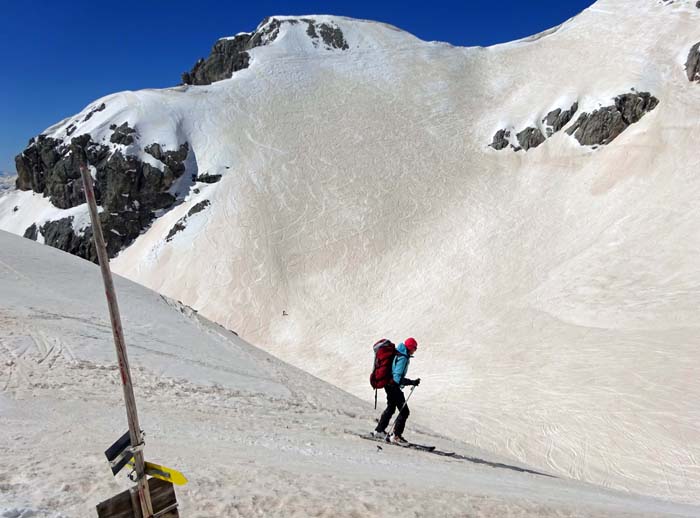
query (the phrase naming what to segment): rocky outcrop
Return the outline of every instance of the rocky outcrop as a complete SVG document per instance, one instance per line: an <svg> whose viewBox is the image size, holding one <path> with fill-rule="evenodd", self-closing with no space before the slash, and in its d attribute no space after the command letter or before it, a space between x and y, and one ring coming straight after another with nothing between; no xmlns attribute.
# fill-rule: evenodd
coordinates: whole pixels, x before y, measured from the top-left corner
<svg viewBox="0 0 700 518"><path fill-rule="evenodd" d="M563 110L559 108L549 112L542 120L542 126L545 128L546 136L539 127L529 126L516 134L517 145L510 143L511 131L507 129L502 129L497 131L490 146L497 150L502 150L510 146L516 152L522 150L528 151L541 145L551 136L565 127L570 121L578 109L578 103L576 102L567 110Z"/></svg>
<svg viewBox="0 0 700 518"><path fill-rule="evenodd" d="M176 150L164 151L159 144L151 144L145 151L161 162L163 168L158 168L135 157L94 142L88 134L73 138L69 144L42 135L32 140L26 150L15 158L18 173L17 188L42 193L58 208L67 209L85 203L79 168L82 162L95 168L95 193L97 201L104 209L100 215L110 256L114 256L124 247L129 245L154 219L156 211L170 208L177 200L169 191L174 183L185 171L185 164L189 151L189 146L186 142ZM94 260L91 249L88 245L89 235L76 235L68 218L43 224L39 229L27 229L28 237L35 239L40 231L46 243L88 259ZM121 135L132 136L133 132L125 131L129 126L122 125Z"/></svg>
<svg viewBox="0 0 700 518"><path fill-rule="evenodd" d="M215 43L208 58L198 60L191 71L182 74L182 83L188 85L206 85L221 80L230 78L234 72L247 68L249 64L250 57L247 51L251 48L249 44L251 38L250 34L243 34L230 39L220 40Z"/></svg>
<svg viewBox="0 0 700 518"><path fill-rule="evenodd" d="M88 229L81 235L76 234L73 229L73 216L62 219L48 222L39 228L39 232L43 235L45 244L65 251L92 261L97 262L96 254L92 245L92 230Z"/></svg>
<svg viewBox="0 0 700 518"><path fill-rule="evenodd" d="M698 42L690 49L688 57L685 66L688 79L692 82L696 82L700 83L700 42Z"/></svg>
<svg viewBox="0 0 700 518"><path fill-rule="evenodd" d="M115 125L109 126L113 129L113 133L110 138L110 142L117 144L124 145L131 145L134 141L134 135L136 132L136 130L128 126L128 122L124 122L123 124L117 127Z"/></svg>
<svg viewBox="0 0 700 518"><path fill-rule="evenodd" d="M166 237L166 241L171 241L177 233L185 229L188 218L202 211L207 208L210 204L210 200L203 200L192 207L185 216L179 219L171 229Z"/></svg>
<svg viewBox="0 0 700 518"><path fill-rule="evenodd" d="M567 132L569 135L573 135L582 146L608 145L631 125L637 122L647 113L651 111L659 104L659 100L647 92L633 93L616 96L614 105L601 108L590 113L583 113Z"/></svg>
<svg viewBox="0 0 700 518"><path fill-rule="evenodd" d="M181 145L179 149L170 151L163 151L163 150L160 144L155 143L143 149L143 150L167 166L164 172L167 181L179 177L185 171L185 167L184 163L189 153L189 145L186 143Z"/></svg>
<svg viewBox="0 0 700 518"><path fill-rule="evenodd" d="M520 147L515 150L523 149L526 151L532 148L535 148L545 142L545 137L539 128L528 127L516 135Z"/></svg>
<svg viewBox="0 0 700 518"><path fill-rule="evenodd" d="M33 224L25 230L23 237L36 241L38 237L38 229L36 224Z"/></svg>
<svg viewBox="0 0 700 518"><path fill-rule="evenodd" d="M206 173L201 175L196 176L195 180L196 182L209 183L209 184L219 182L222 177L222 175L218 174L214 174L214 175Z"/></svg>
<svg viewBox="0 0 700 518"><path fill-rule="evenodd" d="M328 48L332 49L347 50L349 47L340 28L326 23L318 23L310 18L294 19L265 18L254 33L241 33L231 38L221 39L214 44L209 57L199 59L190 72L182 73L182 83L188 85L206 85L218 81L231 78L232 74L249 66L250 60L249 51L255 48L267 45L276 40L283 24L297 25L303 23L307 24L306 33L316 46L321 42Z"/></svg>
<svg viewBox="0 0 700 518"><path fill-rule="evenodd" d="M497 131L493 138L493 142L489 146L497 150L501 150L506 148L510 143L510 138L511 132L508 130L502 129Z"/></svg>
<svg viewBox="0 0 700 518"><path fill-rule="evenodd" d="M343 50L348 50L349 47L340 28L324 23L317 24L314 20L308 19L303 19L301 21L307 23L307 35L311 38L315 45L318 45L319 34L321 40L327 48Z"/></svg>
<svg viewBox="0 0 700 518"><path fill-rule="evenodd" d="M48 196L56 207L66 209L84 202L82 195L82 188L79 183L80 178L78 157L68 152L67 148L63 147L60 141L41 135L31 140L26 150L15 158L15 162L18 174L16 186L21 190L31 190L38 193L43 193Z"/></svg>
<svg viewBox="0 0 700 518"><path fill-rule="evenodd" d="M570 109L563 111L560 107L548 113L546 117L542 121L546 129L547 137L551 136L565 127L571 120L578 109L578 104L577 102L572 105Z"/></svg>
<svg viewBox="0 0 700 518"><path fill-rule="evenodd" d="M101 103L100 105L90 110L83 120L83 122L87 121L92 118L93 115L98 112L102 111L107 108L105 103Z"/></svg>

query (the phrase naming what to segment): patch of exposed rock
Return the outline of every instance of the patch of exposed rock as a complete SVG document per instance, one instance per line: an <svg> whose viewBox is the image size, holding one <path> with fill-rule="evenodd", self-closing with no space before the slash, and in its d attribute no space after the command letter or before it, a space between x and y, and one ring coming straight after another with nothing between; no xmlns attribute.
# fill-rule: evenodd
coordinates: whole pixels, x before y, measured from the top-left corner
<svg viewBox="0 0 700 518"><path fill-rule="evenodd" d="M176 150L164 151L158 143L147 147L147 151L162 163L162 170L133 156L128 155L92 141L90 135L86 134L72 139L70 144L41 135L31 140L28 147L15 159L18 174L17 189L43 193L57 208L66 209L85 203L79 169L81 161L95 168L95 193L97 201L104 209L100 214L109 253L112 257L124 247L129 245L154 219L156 211L169 208L177 201L169 191L173 184L185 171L185 163L190 149L186 142ZM78 235L73 231L72 220L65 219L49 222L36 229L28 228L24 235L36 239L39 232L43 235L46 243L90 260L96 259L89 244L90 232Z"/></svg>
<svg viewBox="0 0 700 518"><path fill-rule="evenodd" d="M624 94L615 98L615 105L603 107L590 113L582 113L577 120L567 131L568 135L573 135L582 146L608 145L631 125L639 121L647 113L651 111L659 104L659 100L647 92Z"/></svg>
<svg viewBox="0 0 700 518"><path fill-rule="evenodd" d="M685 66L688 79L692 82L700 82L700 42L698 42L690 49L688 57Z"/></svg>
<svg viewBox="0 0 700 518"><path fill-rule="evenodd" d="M92 229L88 227L82 235L75 234L73 227L73 216L57 220L48 222L41 226L38 230L42 235L46 244L92 261L97 263L97 257L92 244Z"/></svg>
<svg viewBox="0 0 700 518"><path fill-rule="evenodd" d="M221 180L222 176L221 174L211 174L205 173L195 177L195 182L210 183L208 184L216 183Z"/></svg>
<svg viewBox="0 0 700 518"><path fill-rule="evenodd" d="M198 60L190 72L182 73L182 83L189 85L206 85L221 80L230 78L234 72L247 68L249 64L250 57L247 51L252 48L249 44L251 38L250 34L242 34L230 39L220 40L215 43L208 58Z"/></svg>
<svg viewBox="0 0 700 518"><path fill-rule="evenodd" d="M134 141L134 135L137 131L133 128L129 127L128 122L124 122L123 124L117 127L116 125L111 125L110 128L113 129L113 133L110 138L110 142L122 145L131 145Z"/></svg>
<svg viewBox="0 0 700 518"><path fill-rule="evenodd" d="M504 129L502 129L497 131L493 138L493 140L490 146L497 150L501 150L506 148L510 144L510 140L511 131Z"/></svg>
<svg viewBox="0 0 700 518"><path fill-rule="evenodd" d="M250 60L249 50L270 44L277 39L281 27L285 24L296 25L302 23L308 24L306 33L316 46L318 41L322 41L328 48L345 50L349 48L339 27L325 23L318 23L314 20L309 18L297 19L289 19L265 18L254 33L242 33L230 38L218 40L214 45L209 56L198 60L191 71L182 74L182 83L188 85L206 85L218 81L231 78L232 74L249 66Z"/></svg>
<svg viewBox="0 0 700 518"><path fill-rule="evenodd" d="M203 211L205 209L210 205L210 200L203 200L192 207L185 216L179 219L171 229L168 234L166 238L167 242L171 241L177 233L185 229L186 228L187 220L192 216Z"/></svg>
<svg viewBox="0 0 700 518"><path fill-rule="evenodd" d="M578 104L576 101L569 110L562 111L562 109L558 108L548 113L546 117L542 121L546 129L547 137L551 136L565 127L571 120L578 109Z"/></svg>
<svg viewBox="0 0 700 518"><path fill-rule="evenodd" d="M499 129L494 136L490 147L499 150L506 149L509 145L514 151L527 150L541 146L551 136L565 127L570 121L578 109L578 103L576 102L567 110L563 110L558 108L548 113L542 120L542 124L545 130L546 136L539 127L527 127L516 134L517 145L511 143L511 131L507 129Z"/></svg>
<svg viewBox="0 0 700 518"><path fill-rule="evenodd" d="M344 50L348 50L349 47L340 28L324 23L317 24L313 19L302 19L303 22L307 23L307 35L313 40L315 47L318 43L319 37L326 47L334 49Z"/></svg>
<svg viewBox="0 0 700 518"><path fill-rule="evenodd" d="M517 134L516 137L520 146L520 148L516 148L516 151L522 148L526 151L532 148L535 148L544 143L545 137L539 128L528 127Z"/></svg>
<svg viewBox="0 0 700 518"><path fill-rule="evenodd" d="M105 103L101 103L100 105L90 110L83 120L83 122L87 121L92 118L93 115L98 112L102 111L107 108Z"/></svg>

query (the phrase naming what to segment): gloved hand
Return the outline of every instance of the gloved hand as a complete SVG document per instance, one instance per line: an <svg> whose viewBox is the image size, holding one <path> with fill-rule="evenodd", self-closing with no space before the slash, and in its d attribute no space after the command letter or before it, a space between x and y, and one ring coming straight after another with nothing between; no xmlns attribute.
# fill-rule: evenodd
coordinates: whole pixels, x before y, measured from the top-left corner
<svg viewBox="0 0 700 518"><path fill-rule="evenodd" d="M419 378L418 378L414 380L412 384L415 386L418 386L420 383L421 379Z"/></svg>

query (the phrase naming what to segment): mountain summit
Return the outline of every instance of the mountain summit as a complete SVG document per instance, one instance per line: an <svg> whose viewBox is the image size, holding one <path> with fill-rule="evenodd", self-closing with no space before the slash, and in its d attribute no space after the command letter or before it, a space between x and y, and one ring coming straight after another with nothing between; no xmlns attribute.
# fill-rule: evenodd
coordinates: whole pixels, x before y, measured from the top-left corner
<svg viewBox="0 0 700 518"><path fill-rule="evenodd" d="M684 502L698 502L700 442L696 419L700 295L697 128L700 117L700 9L691 0L600 0L578 16L541 35L489 48L462 48L422 41L386 25L331 16L271 17L254 31L223 39L172 88L117 93L98 100L34 138L17 158L18 189L0 197L0 228L94 260L77 163L85 160L92 170L115 271L195 309L283 359L364 398L373 396L367 383L374 340L415 336L422 345L411 370L423 379L411 411L449 435L564 476Z"/></svg>
<svg viewBox="0 0 700 518"><path fill-rule="evenodd" d="M265 18L255 31L250 33L240 33L231 37L222 38L216 42L208 58L199 60L191 71L183 74L182 78L184 84L202 85L230 78L234 72L250 67L251 59L274 59L315 55L320 56L337 51L348 51L389 50L418 44L419 40L409 34L389 25L373 22L340 17L312 15L299 17L277 16Z"/></svg>

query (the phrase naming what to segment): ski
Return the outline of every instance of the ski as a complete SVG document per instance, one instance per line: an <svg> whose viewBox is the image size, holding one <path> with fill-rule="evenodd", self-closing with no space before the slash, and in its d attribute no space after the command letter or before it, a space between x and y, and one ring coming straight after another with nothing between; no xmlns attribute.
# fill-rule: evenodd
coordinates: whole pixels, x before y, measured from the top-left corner
<svg viewBox="0 0 700 518"><path fill-rule="evenodd" d="M361 438L372 441L390 445L423 451L430 452L434 452L435 446L413 443L409 442L404 445L393 443L384 439L375 437L369 434L358 434Z"/></svg>

